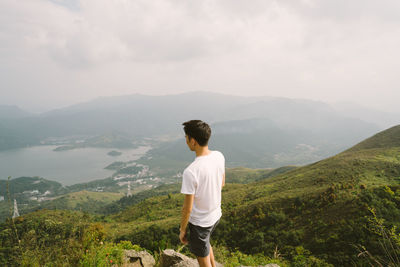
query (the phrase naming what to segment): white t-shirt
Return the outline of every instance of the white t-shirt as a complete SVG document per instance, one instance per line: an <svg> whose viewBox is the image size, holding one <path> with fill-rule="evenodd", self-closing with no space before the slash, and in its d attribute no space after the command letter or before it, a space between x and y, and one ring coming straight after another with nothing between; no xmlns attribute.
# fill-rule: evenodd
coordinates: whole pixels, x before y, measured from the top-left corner
<svg viewBox="0 0 400 267"><path fill-rule="evenodd" d="M182 181L181 193L186 194L194 194L194 201L189 220L189 222L195 225L206 227L214 225L218 219L222 216L221 207L221 194L223 178L225 171L225 159L222 153L218 151L212 151L208 155L196 157L194 161L184 170Z"/></svg>

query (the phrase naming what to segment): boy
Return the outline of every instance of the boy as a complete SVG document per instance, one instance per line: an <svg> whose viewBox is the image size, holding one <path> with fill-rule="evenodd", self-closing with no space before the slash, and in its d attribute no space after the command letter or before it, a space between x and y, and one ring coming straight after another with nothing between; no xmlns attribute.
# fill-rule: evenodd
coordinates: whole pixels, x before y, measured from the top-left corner
<svg viewBox="0 0 400 267"><path fill-rule="evenodd" d="M192 120L183 123L186 141L188 148L196 153L196 159L183 171L181 193L185 194L184 204L183 204L179 238L183 244L189 244L190 251L197 257L200 267L215 267L215 263L213 251L210 242L210 237L222 215L221 208L221 190L225 183L225 159L222 153L218 151L211 151L208 147L208 142L211 135L211 130L208 124L200 120ZM187 226L190 233L188 239L186 234Z"/></svg>

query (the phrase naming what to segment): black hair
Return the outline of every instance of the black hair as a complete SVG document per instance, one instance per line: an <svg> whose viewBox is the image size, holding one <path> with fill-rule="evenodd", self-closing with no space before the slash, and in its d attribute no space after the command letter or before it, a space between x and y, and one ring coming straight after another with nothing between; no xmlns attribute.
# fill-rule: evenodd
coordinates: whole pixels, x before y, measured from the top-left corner
<svg viewBox="0 0 400 267"><path fill-rule="evenodd" d="M192 120L185 122L182 124L184 127L184 131L186 135L187 135L189 139L194 138L200 146L206 146L211 135L211 130L210 126L206 123L200 120Z"/></svg>

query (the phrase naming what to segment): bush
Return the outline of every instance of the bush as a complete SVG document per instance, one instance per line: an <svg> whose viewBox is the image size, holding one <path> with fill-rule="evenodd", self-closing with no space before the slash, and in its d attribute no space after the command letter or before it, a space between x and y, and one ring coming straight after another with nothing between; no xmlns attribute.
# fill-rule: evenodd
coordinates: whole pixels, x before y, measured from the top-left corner
<svg viewBox="0 0 400 267"><path fill-rule="evenodd" d="M226 247L220 246L213 246L213 250L215 257L216 261L223 263L227 267L235 267L241 265L254 266L261 265L265 265L269 263L275 263L283 267L289 266L287 263L279 259L272 259L260 253L252 255L248 255L239 251L240 250L233 251L229 251Z"/></svg>
<svg viewBox="0 0 400 267"><path fill-rule="evenodd" d="M91 247L90 249L87 249L78 264L85 267L95 266L102 267L107 266L111 266L114 264L118 264L118 265L122 264L123 256L123 252L126 248L128 250L132 249L138 251L145 250L134 244L133 246L130 241L122 241L117 244L110 242L100 242L99 245Z"/></svg>

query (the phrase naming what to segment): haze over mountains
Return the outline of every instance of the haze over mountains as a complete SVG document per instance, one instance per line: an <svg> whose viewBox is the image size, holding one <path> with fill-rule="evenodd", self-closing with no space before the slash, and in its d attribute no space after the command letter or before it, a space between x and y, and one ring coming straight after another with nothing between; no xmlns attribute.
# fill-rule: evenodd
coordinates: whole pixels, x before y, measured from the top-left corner
<svg viewBox="0 0 400 267"><path fill-rule="evenodd" d="M77 135L96 136L115 133L133 140L141 140L145 138L156 138L168 136L172 142L161 145L161 150L153 151L163 156L163 151L177 160L188 159L188 152L180 140L174 143L173 139L182 137L182 122L192 119L202 119L212 124L214 138L211 142L215 149L225 150L232 166L267 167L275 167L288 164L305 164L336 153L380 130L395 123L396 119L394 115L385 121L381 120L382 113L376 111L369 122L352 116L357 110L347 114L325 103L308 100L271 97L244 97L202 92L184 93L186 94L160 96L132 95L97 98L89 102L82 103L36 115L31 114L12 106L1 106L0 111L0 150L37 145L47 138Z"/></svg>

